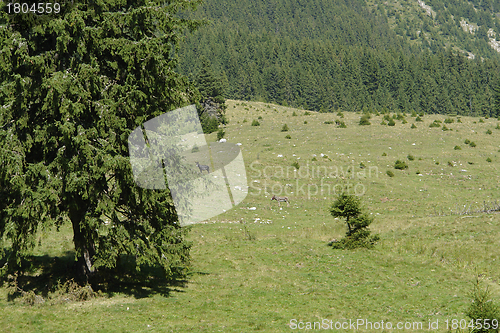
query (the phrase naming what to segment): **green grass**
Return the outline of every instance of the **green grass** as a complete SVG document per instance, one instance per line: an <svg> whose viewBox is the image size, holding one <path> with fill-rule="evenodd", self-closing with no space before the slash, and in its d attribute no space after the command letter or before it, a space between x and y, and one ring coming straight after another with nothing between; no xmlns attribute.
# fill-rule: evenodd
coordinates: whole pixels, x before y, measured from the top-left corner
<svg viewBox="0 0 500 333"><path fill-rule="evenodd" d="M170 332L290 332L290 319L307 322L364 318L374 321L421 321L425 328L429 320L462 319L470 300L468 295L475 277L480 273L496 300L500 301L500 243L498 235L500 220L496 214L452 215L472 205L472 211L499 197L497 165L485 159L496 160L500 143L495 134L486 134L486 130L498 122L495 118L474 124L474 118L461 117L462 123L455 123L451 132L428 127L435 120L445 121L446 117L437 115L423 117L423 126L411 129L412 121L392 127L380 125L384 117L372 115L372 126L359 126L359 114L343 112L346 128L325 125L332 115L308 111L308 125L304 124L304 110L252 102L228 101L228 124L225 129L227 142L240 143L247 168L249 195L239 206L208 221L193 226L188 238L193 242L191 271L187 282L163 288L128 286L85 301L52 302L31 306L21 304L18 300L8 301L6 284L0 291L0 324L4 332L66 332L71 331L140 332L147 331ZM345 233L345 222L331 218L328 210L335 196L334 185L363 190L362 203L376 218L370 228L382 238L374 250L334 251L325 244L334 238L340 239ZM40 233L41 245L34 250L36 256L72 256L71 230L68 226L59 233L48 231ZM419 157L407 162L408 170L394 170L394 162L410 155ZM270 201L271 196L285 190L291 206ZM241 119L255 119L259 116L267 120L259 126L243 123ZM476 146L454 150L467 138L475 142ZM291 139L285 139L281 132L284 122L288 125ZM207 136L208 142L217 140L214 133ZM386 175L388 168L394 171L394 178ZM324 189L323 193L313 193L316 187ZM299 170L292 166L295 162L300 164ZM441 326L438 332L447 331Z"/></svg>

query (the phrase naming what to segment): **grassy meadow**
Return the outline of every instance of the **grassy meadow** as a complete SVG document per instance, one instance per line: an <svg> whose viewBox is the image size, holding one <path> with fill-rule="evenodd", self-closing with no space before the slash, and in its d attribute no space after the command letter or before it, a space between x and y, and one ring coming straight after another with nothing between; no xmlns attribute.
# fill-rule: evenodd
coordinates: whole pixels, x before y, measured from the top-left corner
<svg viewBox="0 0 500 333"><path fill-rule="evenodd" d="M35 305L24 304L20 299L8 300L7 283L0 290L0 327L3 332L273 332L303 331L292 324L327 321L340 322L362 319L374 322L421 322L422 329L411 328L404 331L448 332L445 321L467 318L464 313L471 302L469 293L477 276L488 286L495 300L500 303L500 266L499 214L492 212L477 212L493 207L499 196L500 129L498 120L425 114L420 122L406 113L406 122L395 120L395 126L381 125L384 115L372 115L369 126L359 126L360 113L319 113L264 103L229 100L227 112L229 123L225 129L227 142L240 143L246 166L249 193L245 200L233 209L202 223L192 225L189 238L192 243L192 265L188 281L174 285L124 288L83 301L67 300L64 295ZM349 251L333 250L326 245L330 240L342 238L345 233L345 222L332 218L328 209L341 188L361 196L364 208L376 218L370 229L382 237L376 248ZM73 258L71 227L66 226L58 233L54 230L41 230L35 254L62 266ZM289 196L290 206L269 201L273 194ZM401 170L394 169L395 160L405 161L409 168ZM370 330L363 326L360 331L394 332L398 329ZM429 322L439 322L437 329L428 329ZM206 136L208 141L216 141L216 132ZM347 128L341 128L335 124L336 120L345 122ZM441 121L438 127L428 127L435 120ZM448 118L454 119L452 123L443 123ZM285 123L289 131L281 131ZM260 126L251 126L255 119Z"/></svg>

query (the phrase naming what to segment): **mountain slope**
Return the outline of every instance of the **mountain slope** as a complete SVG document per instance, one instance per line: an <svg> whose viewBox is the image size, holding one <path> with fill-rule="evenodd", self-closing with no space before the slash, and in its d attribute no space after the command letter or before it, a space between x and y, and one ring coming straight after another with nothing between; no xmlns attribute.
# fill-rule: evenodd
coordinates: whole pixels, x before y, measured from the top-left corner
<svg viewBox="0 0 500 333"><path fill-rule="evenodd" d="M207 0L196 13L196 18L211 18L211 23L189 37L181 48L179 70L196 80L203 59L209 60L214 70L228 83L226 94L228 98L275 102L285 105L299 106L313 110L331 112L341 109L352 111L366 110L402 112L453 113L468 115L499 116L500 112L495 105L495 90L500 80L500 56L483 62L478 58L469 62L455 47L439 48L437 42L428 44L409 41L404 36L399 36L385 9L375 3L368 4L360 0L309 0L293 1L289 0L259 1L242 0L237 3L224 0ZM415 3L422 11L420 16L426 17L425 11Z"/></svg>

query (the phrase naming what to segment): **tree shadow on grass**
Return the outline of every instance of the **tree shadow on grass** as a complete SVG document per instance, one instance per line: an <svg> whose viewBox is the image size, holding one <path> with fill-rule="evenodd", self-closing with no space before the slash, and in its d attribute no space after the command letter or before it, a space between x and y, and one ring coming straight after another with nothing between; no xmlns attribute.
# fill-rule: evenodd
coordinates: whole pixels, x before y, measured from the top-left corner
<svg viewBox="0 0 500 333"><path fill-rule="evenodd" d="M172 292L184 292L183 288L187 287L189 277L195 274L209 274L200 272L187 272L181 268L173 270L173 274L167 278L161 267L147 266L141 267L140 271L136 270L135 257L122 255L115 269L107 269L103 268L87 282L76 280L75 251L68 251L59 257L52 257L47 255L39 256L30 256L23 260L19 270L3 277L0 282L6 282L9 289L8 298L11 302L17 299L29 298L28 304L42 303L47 300L81 301L100 296L111 297L117 294L132 296L138 299L159 295L166 297L170 296ZM37 296L43 301L37 302Z"/></svg>

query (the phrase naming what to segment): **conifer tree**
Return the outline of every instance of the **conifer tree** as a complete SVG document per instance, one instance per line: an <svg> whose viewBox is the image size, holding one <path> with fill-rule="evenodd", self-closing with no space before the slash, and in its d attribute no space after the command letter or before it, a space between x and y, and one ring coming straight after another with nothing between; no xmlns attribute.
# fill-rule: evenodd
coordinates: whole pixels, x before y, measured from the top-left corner
<svg viewBox="0 0 500 333"><path fill-rule="evenodd" d="M49 15L29 14L9 15L3 10L0 15L0 58L0 150L0 240L5 237L13 243L2 271L16 268L34 245L36 232L42 228L70 223L73 229L77 272L78 276L86 280L101 267L114 268L121 254L135 255L137 265L160 265L169 276L189 261L189 244L183 239L187 230L180 228L169 192L143 189L134 184L128 153L127 139L132 130L154 117L197 100L196 91L185 78L175 72L177 45L185 30L195 30L197 22L180 18L175 14L182 10L193 10L199 1L111 0L103 1L84 0L61 3L60 12Z"/></svg>

